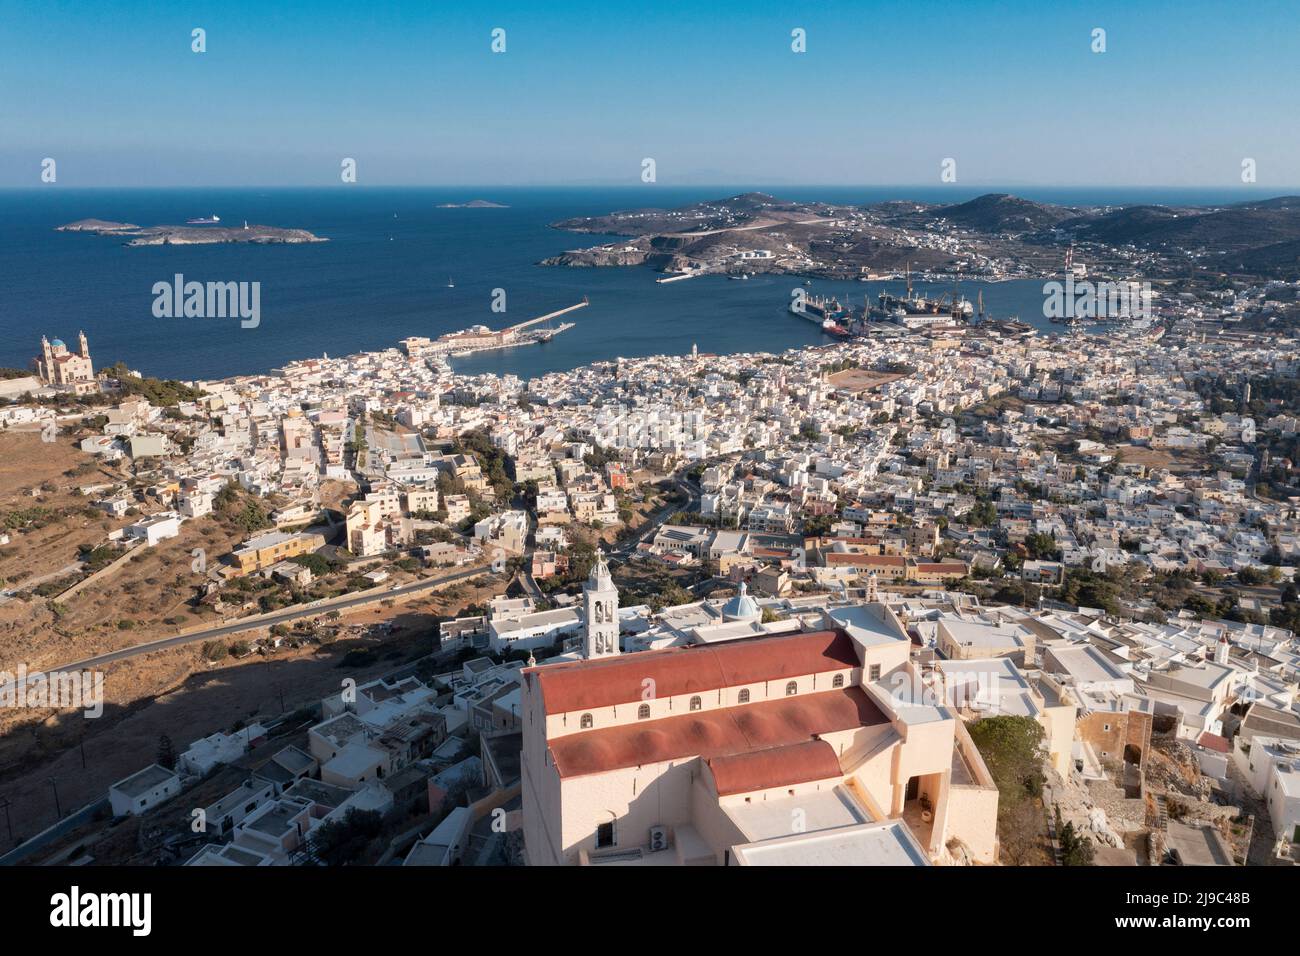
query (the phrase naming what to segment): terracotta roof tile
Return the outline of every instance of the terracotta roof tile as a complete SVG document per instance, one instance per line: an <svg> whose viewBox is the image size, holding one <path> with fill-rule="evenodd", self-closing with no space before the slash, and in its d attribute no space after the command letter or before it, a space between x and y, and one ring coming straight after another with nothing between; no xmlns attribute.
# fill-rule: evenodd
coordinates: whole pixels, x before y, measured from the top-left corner
<svg viewBox="0 0 1300 956"><path fill-rule="evenodd" d="M901 556L881 555L853 552L846 553L836 552L829 552L824 554L826 565L847 565L873 567L894 567L901 568L906 566L907 559Z"/></svg>
<svg viewBox="0 0 1300 956"><path fill-rule="evenodd" d="M707 763L712 772L719 796L724 796L786 786L837 777L842 773L834 748L823 740L811 740L802 743L710 759Z"/></svg>
<svg viewBox="0 0 1300 956"><path fill-rule="evenodd" d="M711 710L566 735L552 740L549 747L562 779L652 763L698 757L708 760L811 742L818 734L888 723L888 719L859 687L824 692ZM802 768L814 765L801 756L795 766ZM761 764L743 772L758 775ZM819 771L826 766L823 760L815 765Z"/></svg>
<svg viewBox="0 0 1300 956"><path fill-rule="evenodd" d="M642 701L647 687L653 686L654 697L661 698L858 667L860 663L852 639L840 629L809 633L735 641L711 646L687 646L597 660L548 665L525 671L529 679L538 682L546 714L580 711Z"/></svg>

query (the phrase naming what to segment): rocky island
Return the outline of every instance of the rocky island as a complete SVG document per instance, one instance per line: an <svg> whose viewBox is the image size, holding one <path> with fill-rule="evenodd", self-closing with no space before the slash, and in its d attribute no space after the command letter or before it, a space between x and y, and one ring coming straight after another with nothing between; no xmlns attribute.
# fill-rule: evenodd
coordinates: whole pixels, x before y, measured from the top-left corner
<svg viewBox="0 0 1300 956"><path fill-rule="evenodd" d="M476 199L463 203L446 203L438 204L436 208L452 209L509 208L508 205L480 199Z"/></svg>
<svg viewBox="0 0 1300 956"><path fill-rule="evenodd" d="M185 245L228 243L276 244L294 244L324 242L328 240L301 229L293 229L247 224L236 227L163 225L144 227L133 224L92 219L80 220L57 227L56 232L84 232L93 234L125 237L127 246Z"/></svg>

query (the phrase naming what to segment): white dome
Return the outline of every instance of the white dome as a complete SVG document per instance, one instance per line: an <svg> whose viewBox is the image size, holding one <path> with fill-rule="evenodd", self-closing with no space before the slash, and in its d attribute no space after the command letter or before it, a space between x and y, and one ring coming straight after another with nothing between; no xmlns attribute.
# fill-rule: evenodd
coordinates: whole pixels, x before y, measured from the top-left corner
<svg viewBox="0 0 1300 956"><path fill-rule="evenodd" d="M745 621L758 620L761 616L761 610L756 601L747 595L747 585L742 581L737 595L724 604L721 610L725 621Z"/></svg>

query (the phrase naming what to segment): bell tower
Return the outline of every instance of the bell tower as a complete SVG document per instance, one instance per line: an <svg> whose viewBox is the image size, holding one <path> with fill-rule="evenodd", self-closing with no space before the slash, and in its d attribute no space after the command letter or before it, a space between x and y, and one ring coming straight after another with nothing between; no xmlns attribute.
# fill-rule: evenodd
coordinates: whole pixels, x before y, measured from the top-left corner
<svg viewBox="0 0 1300 956"><path fill-rule="evenodd" d="M603 552L598 551L595 563L583 590L584 623L583 628L583 657L589 659L613 656L619 654L618 593L612 581Z"/></svg>

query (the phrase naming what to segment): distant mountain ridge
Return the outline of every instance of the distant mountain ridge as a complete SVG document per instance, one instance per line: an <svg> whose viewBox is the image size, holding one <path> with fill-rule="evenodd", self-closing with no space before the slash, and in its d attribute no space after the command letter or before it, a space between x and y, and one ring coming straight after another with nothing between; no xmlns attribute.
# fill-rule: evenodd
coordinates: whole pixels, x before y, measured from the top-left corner
<svg viewBox="0 0 1300 956"><path fill-rule="evenodd" d="M991 232L1036 231L1047 228L1076 215L1075 211L1064 207L1041 203L1004 193L989 193L960 204L944 206L929 210L927 214L934 218L942 218L956 224Z"/></svg>

